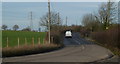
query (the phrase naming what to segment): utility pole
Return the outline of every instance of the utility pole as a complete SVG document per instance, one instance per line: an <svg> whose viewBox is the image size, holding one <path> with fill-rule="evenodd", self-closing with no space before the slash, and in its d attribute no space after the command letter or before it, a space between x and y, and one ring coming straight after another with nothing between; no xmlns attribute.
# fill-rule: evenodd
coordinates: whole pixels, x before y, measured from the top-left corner
<svg viewBox="0 0 120 64"><path fill-rule="evenodd" d="M60 20L59 13L58 14L58 26L60 24Z"/></svg>
<svg viewBox="0 0 120 64"><path fill-rule="evenodd" d="M77 25L77 19L76 21L76 27Z"/></svg>
<svg viewBox="0 0 120 64"><path fill-rule="evenodd" d="M58 14L58 27L57 28L59 32L60 30L60 20L59 11Z"/></svg>
<svg viewBox="0 0 120 64"><path fill-rule="evenodd" d="M50 0L48 0L48 28L49 32L47 33L49 33L48 38L49 36L49 45L50 43L50 27L51 19L50 15L51 17L50 10Z"/></svg>
<svg viewBox="0 0 120 64"><path fill-rule="evenodd" d="M66 17L66 27L67 25L67 15Z"/></svg>
<svg viewBox="0 0 120 64"><path fill-rule="evenodd" d="M108 15L106 24L106 28L104 29L108 29L109 28L110 20L109 21L110 17L110 7L111 3L110 5L111 1L109 0L108 5L107 3L108 8L107 15Z"/></svg>
<svg viewBox="0 0 120 64"><path fill-rule="evenodd" d="M41 25L40 20L38 26L38 31L41 32Z"/></svg>
<svg viewBox="0 0 120 64"><path fill-rule="evenodd" d="M30 13L30 24L31 32L33 29L33 21L32 14L32 10Z"/></svg>

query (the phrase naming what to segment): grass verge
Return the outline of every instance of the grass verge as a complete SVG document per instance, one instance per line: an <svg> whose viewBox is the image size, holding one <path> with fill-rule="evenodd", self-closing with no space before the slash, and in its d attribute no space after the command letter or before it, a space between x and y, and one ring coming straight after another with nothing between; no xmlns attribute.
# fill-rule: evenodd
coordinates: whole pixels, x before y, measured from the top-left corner
<svg viewBox="0 0 120 64"><path fill-rule="evenodd" d="M116 48L118 47L113 47L106 44L102 44L90 38L85 38L88 40L95 43L96 44L97 44L104 47L108 49L112 52L114 52L112 53L120 57L120 49Z"/></svg>
<svg viewBox="0 0 120 64"><path fill-rule="evenodd" d="M3 48L2 53L2 57L9 57L20 56L32 54L43 53L52 51L57 50L63 47L62 45L49 44L45 44L43 45L38 45L30 46L32 45L26 46L20 46L19 48L17 47L13 47Z"/></svg>

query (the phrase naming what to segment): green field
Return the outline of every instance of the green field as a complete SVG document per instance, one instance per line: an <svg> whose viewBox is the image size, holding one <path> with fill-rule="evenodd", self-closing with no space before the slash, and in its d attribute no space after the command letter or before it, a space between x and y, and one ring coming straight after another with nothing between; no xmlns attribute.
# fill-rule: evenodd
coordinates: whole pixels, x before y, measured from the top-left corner
<svg viewBox="0 0 120 64"><path fill-rule="evenodd" d="M18 40L18 36L19 38L20 45L24 45L25 43L25 37L27 41L28 46L29 45L32 44L32 38L34 38L34 43L37 44L38 42L38 38L40 38L41 45L43 42L44 37L45 39L46 33L47 32L37 32L23 31L2 31L2 47L6 47L7 45L7 36L8 38L9 47L12 47L17 46Z"/></svg>

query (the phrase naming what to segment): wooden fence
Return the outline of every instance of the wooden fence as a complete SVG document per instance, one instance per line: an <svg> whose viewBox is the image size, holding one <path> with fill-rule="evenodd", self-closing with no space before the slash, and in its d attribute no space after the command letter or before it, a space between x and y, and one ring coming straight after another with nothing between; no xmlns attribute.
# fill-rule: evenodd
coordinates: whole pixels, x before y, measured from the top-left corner
<svg viewBox="0 0 120 64"><path fill-rule="evenodd" d="M9 43L10 40L7 36L6 40L7 38L6 43L6 47L12 47L9 45L10 41ZM17 41L18 42L14 42L18 44L15 46L19 46L17 47L22 46L20 44L20 40L21 40L18 36ZM32 39L30 43L32 43L30 44L34 46L35 44L35 38L34 37L30 38ZM28 41L26 37L24 39L24 45L28 45ZM40 45L41 45L40 37L38 37L37 40L37 44ZM47 43L47 42L44 38L43 40L43 44Z"/></svg>

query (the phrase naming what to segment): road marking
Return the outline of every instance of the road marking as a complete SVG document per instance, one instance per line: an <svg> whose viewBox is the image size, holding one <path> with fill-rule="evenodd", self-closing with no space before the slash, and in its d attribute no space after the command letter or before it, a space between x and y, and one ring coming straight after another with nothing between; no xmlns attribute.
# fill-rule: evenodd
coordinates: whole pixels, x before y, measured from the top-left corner
<svg viewBox="0 0 120 64"><path fill-rule="evenodd" d="M76 43L80 44L82 43L78 43L80 42L75 39L73 39Z"/></svg>
<svg viewBox="0 0 120 64"><path fill-rule="evenodd" d="M84 45L82 45L82 49L85 49Z"/></svg>
<svg viewBox="0 0 120 64"><path fill-rule="evenodd" d="M80 42L75 39L73 39L76 43L80 44L82 43L78 43ZM85 47L86 46L82 45L82 49L85 49Z"/></svg>

